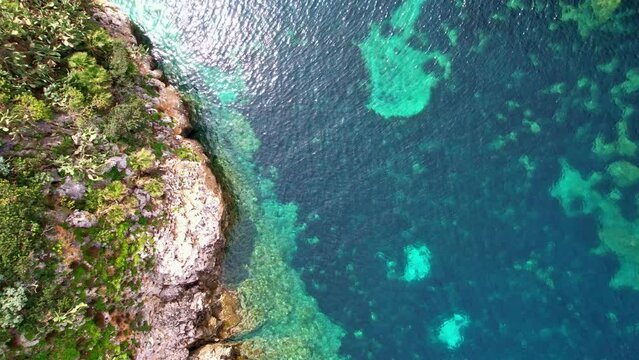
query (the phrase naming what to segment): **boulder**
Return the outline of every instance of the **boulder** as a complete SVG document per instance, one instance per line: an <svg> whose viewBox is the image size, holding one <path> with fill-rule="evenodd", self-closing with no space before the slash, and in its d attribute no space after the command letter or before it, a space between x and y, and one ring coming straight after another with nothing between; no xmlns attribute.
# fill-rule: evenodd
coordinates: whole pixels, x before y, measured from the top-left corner
<svg viewBox="0 0 639 360"><path fill-rule="evenodd" d="M91 228L97 224L97 220L96 216L86 211L79 211L77 210L67 217L66 223L73 227L80 228Z"/></svg>
<svg viewBox="0 0 639 360"><path fill-rule="evenodd" d="M75 181L71 176L67 176L64 182L57 190L58 195L62 197L66 197L75 200L79 200L84 197L87 190L86 186L82 183Z"/></svg>

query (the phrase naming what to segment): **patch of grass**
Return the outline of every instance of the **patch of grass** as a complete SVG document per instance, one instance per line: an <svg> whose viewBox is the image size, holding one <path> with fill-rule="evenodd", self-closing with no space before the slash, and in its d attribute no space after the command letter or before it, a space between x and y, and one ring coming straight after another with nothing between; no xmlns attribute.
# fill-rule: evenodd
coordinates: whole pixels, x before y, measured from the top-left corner
<svg viewBox="0 0 639 360"><path fill-rule="evenodd" d="M130 165L131 169L137 172L143 172L151 169L154 165L156 159L154 153L150 149L146 148L142 148L128 157L129 167Z"/></svg>
<svg viewBox="0 0 639 360"><path fill-rule="evenodd" d="M198 158L195 152L189 147L184 146L175 150L175 153L178 158L185 161L198 161Z"/></svg>
<svg viewBox="0 0 639 360"><path fill-rule="evenodd" d="M42 193L40 188L32 186L17 186L4 179L0 179L0 272L6 280L30 280L32 269L36 261L36 255L44 250L46 244L43 240L41 223L44 209L42 201Z"/></svg>

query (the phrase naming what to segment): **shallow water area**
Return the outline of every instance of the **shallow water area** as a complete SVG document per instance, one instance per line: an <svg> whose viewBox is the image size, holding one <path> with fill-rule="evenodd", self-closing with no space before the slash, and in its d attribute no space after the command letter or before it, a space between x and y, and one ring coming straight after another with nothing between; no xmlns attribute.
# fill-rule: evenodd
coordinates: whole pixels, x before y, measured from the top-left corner
<svg viewBox="0 0 639 360"><path fill-rule="evenodd" d="M639 182L637 153L639 114L639 18L637 1L606 2L587 0L566 2L508 1L443 2L432 0L214 1L116 1L148 35L168 75L201 104L196 117L197 137L208 147L216 167L223 171L237 203L238 219L232 231L226 262L226 283L238 290L255 329L240 336L267 359L467 359L633 359L639 351Z"/></svg>

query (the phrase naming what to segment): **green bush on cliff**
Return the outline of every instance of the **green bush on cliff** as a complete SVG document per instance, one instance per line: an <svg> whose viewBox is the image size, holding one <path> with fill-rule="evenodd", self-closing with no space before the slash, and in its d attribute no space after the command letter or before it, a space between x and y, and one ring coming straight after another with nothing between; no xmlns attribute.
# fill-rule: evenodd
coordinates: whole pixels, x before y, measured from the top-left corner
<svg viewBox="0 0 639 360"><path fill-rule="evenodd" d="M23 317L21 314L22 309L24 308L27 301L26 290L23 286L18 286L14 287L5 287L0 293L0 328L9 329L16 327L23 321Z"/></svg>
<svg viewBox="0 0 639 360"><path fill-rule="evenodd" d="M113 41L107 31L102 28L97 28L88 34L85 41L88 49L94 54L103 55L103 56L109 53L112 49Z"/></svg>
<svg viewBox="0 0 639 360"><path fill-rule="evenodd" d="M129 156L129 165L134 171L139 172L143 172L148 170L154 166L155 160L155 155L150 149L146 148L142 148L133 154Z"/></svg>
<svg viewBox="0 0 639 360"><path fill-rule="evenodd" d="M113 181L103 189L100 193L103 200L109 202L118 202L122 200L126 194L127 190L126 186L120 181Z"/></svg>
<svg viewBox="0 0 639 360"><path fill-rule="evenodd" d="M91 107L101 110L107 109L112 104L112 96L110 92L111 82L111 78L108 72L104 68L97 64L96 59L84 52L74 53L69 59L68 63L70 71L65 80L65 87L71 87L80 91L84 96L84 104Z"/></svg>
<svg viewBox="0 0 639 360"><path fill-rule="evenodd" d="M132 77L136 70L130 59L126 44L122 41L114 41L112 47L111 55L109 59L109 72L115 81L123 85L127 85L131 82Z"/></svg>
<svg viewBox="0 0 639 360"><path fill-rule="evenodd" d="M105 209L105 214L102 219L102 220L106 225L111 227L116 226L124 222L127 218L128 213L128 209L124 205L118 204L114 204Z"/></svg>
<svg viewBox="0 0 639 360"><path fill-rule="evenodd" d="M153 198L157 198L161 197L164 193L164 186L163 182L157 179L149 179L143 186L144 190Z"/></svg>
<svg viewBox="0 0 639 360"><path fill-rule="evenodd" d="M41 250L43 245L41 233L40 220L43 212L42 193L38 187L17 186L4 179L0 179L0 273L7 279L22 280L27 279L32 270L35 256Z"/></svg>
<svg viewBox="0 0 639 360"><path fill-rule="evenodd" d="M105 188L101 189L89 188L85 196L85 204L88 211L99 213L103 212L107 205L115 202L119 202L123 200L127 192L126 186L120 181L115 180L108 184Z"/></svg>
<svg viewBox="0 0 639 360"><path fill-rule="evenodd" d="M20 137L23 133L27 132L30 127L24 125L32 125L37 122L42 121L47 121L51 119L53 114L50 108L42 101L38 99L30 93L25 92L6 102L4 106L0 106L0 131L8 133L12 138Z"/></svg>
<svg viewBox="0 0 639 360"><path fill-rule="evenodd" d="M11 170L9 165L3 156L0 156L0 177L7 177L11 172Z"/></svg>
<svg viewBox="0 0 639 360"><path fill-rule="evenodd" d="M149 124L149 116L144 106L144 102L138 98L133 98L127 102L119 104L112 108L101 125L102 130L107 138L114 141L125 138L131 138L146 128Z"/></svg>
<svg viewBox="0 0 639 360"><path fill-rule="evenodd" d="M27 121L39 121L50 120L52 117L52 113L49 107L42 101L36 98L32 94L24 93L15 98L16 105L12 109L13 114L18 118Z"/></svg>
<svg viewBox="0 0 639 360"><path fill-rule="evenodd" d="M0 111L6 110L9 103L11 99L10 95L11 89L8 82L9 74L0 67Z"/></svg>
<svg viewBox="0 0 639 360"><path fill-rule="evenodd" d="M131 154L129 166L140 172L149 170L157 158L150 149L152 116L147 113L145 100L139 98L133 85L144 87L126 42L114 40L87 13L89 2L82 0L0 0L0 142L9 136L18 142L16 146L3 147L0 159L0 358L68 359L129 358L128 324L105 325L92 317L99 312L136 314L134 294L140 271L141 251L150 240L140 235L148 230L149 220L134 216L140 205L137 198L130 195L133 187L142 187L156 200L145 207L152 211L165 190L162 181L138 174L130 180L116 168L109 174L103 174L107 158L127 152ZM60 195L57 190L65 182L53 182L49 174L55 167L61 176L70 176L87 186L88 190L80 199L73 201ZM64 222L68 209L87 210L99 221L90 228L76 228ZM21 335L34 343L28 346L15 341ZM41 121L50 121L53 126L32 126ZM42 191L44 183L49 189L45 198ZM56 216L44 216L45 208Z"/></svg>
<svg viewBox="0 0 639 360"><path fill-rule="evenodd" d="M41 169L45 161L45 154L39 154L29 157L18 157L11 159L11 169L12 177L19 186L29 186L33 185L38 186L41 180L42 180Z"/></svg>
<svg viewBox="0 0 639 360"><path fill-rule="evenodd" d="M198 158L196 154L191 148L183 146L175 150L175 153L178 158L185 161L198 161Z"/></svg>
<svg viewBox="0 0 639 360"><path fill-rule="evenodd" d="M86 100L85 96L81 91L76 88L72 86L68 86L63 88L61 95L60 104L67 110L76 111L80 111L84 108Z"/></svg>

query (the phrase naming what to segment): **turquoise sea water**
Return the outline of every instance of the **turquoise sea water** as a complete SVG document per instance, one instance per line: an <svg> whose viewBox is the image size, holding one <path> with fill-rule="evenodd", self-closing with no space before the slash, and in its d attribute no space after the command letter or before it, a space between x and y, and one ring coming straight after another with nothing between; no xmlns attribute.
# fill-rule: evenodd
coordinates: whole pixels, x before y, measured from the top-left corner
<svg viewBox="0 0 639 360"><path fill-rule="evenodd" d="M148 35L168 75L199 102L195 136L205 144L217 168L222 170L238 211L226 258L226 283L239 293L253 328L237 337L267 359L633 359L639 354L639 177L637 141L639 94L639 2L586 0L566 2L516 1L445 2L432 0L210 1L116 1Z"/></svg>

